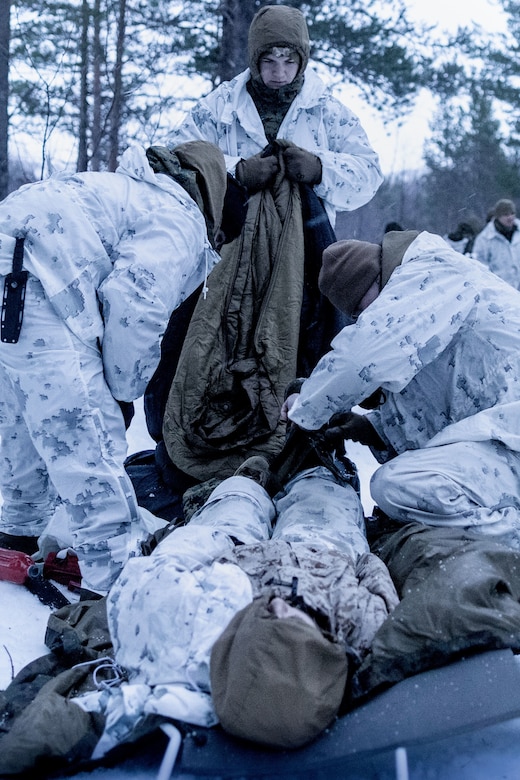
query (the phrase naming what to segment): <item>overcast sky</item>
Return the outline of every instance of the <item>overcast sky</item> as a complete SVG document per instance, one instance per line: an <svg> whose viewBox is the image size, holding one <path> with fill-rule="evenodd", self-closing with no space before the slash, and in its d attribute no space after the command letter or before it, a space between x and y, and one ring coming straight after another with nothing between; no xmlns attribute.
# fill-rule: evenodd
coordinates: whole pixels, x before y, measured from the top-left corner
<svg viewBox="0 0 520 780"><path fill-rule="evenodd" d="M502 5L496 0L471 0L471 3L466 3L455 0L404 0L411 18L424 21L433 24L437 24L446 29L454 30L458 27L473 21L484 26L490 30L504 30L504 20L501 11Z"/></svg>
<svg viewBox="0 0 520 780"><path fill-rule="evenodd" d="M381 116L356 94L352 87L347 85L343 91L336 90L336 94L359 116L373 146L379 154L383 171L386 176L406 169L415 170L422 168L422 152L425 138L430 134L429 128L436 106L431 96L425 91L419 95L413 111L402 120L384 126ZM498 0L472 0L468 3L457 0L404 0L411 21L421 21L431 25L438 25L440 30L454 31L457 27L473 22L480 24L486 31L505 31L505 20ZM59 134L54 134L48 147L48 151L58 168L74 164L76 152L66 144ZM34 139L28 140L19 132L16 143L13 137L11 143L14 153L19 153L24 160L28 153L25 149L25 144L30 151L34 146ZM39 143L35 155L39 157Z"/></svg>
<svg viewBox="0 0 520 780"><path fill-rule="evenodd" d="M393 123L385 127L379 115L367 107L364 101L357 99L348 88L342 98L359 116L373 146L379 154L383 172L387 175L406 169L417 169L422 167L422 150L425 138L429 135L429 126L436 107L431 97L426 93L420 94L415 108L411 114L399 123ZM433 25L438 25L440 29L454 31L459 27L475 21L485 30L501 32L506 29L504 16L501 12L501 5L495 0L471 0L471 4L456 0L405 0L411 21L420 21Z"/></svg>

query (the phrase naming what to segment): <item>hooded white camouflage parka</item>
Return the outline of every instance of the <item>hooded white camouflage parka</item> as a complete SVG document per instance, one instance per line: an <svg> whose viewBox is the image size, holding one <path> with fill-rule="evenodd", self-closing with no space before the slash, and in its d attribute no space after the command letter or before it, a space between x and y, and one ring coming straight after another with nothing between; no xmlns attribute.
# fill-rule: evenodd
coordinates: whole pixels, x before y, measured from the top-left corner
<svg viewBox="0 0 520 780"><path fill-rule="evenodd" d="M0 274L10 273L15 235L25 235L24 267L39 280L56 313L77 337L86 342L102 344L105 376L115 399L131 401L142 395L160 357L160 341L171 313L202 281L220 258L209 245L203 214L187 192L169 176L153 172L142 147L132 146L123 154L116 173L89 172L59 175L20 188L0 204Z"/></svg>
<svg viewBox="0 0 520 780"><path fill-rule="evenodd" d="M377 154L373 150L357 116L337 99L312 68L306 68L303 87L289 108L276 135L318 156L322 164L322 177L320 183L314 186L315 193L324 203L330 222L334 226L337 212L355 210L370 201L383 181ZM262 151L268 143L260 116L246 87L251 71L246 69L232 80L221 84L207 96L200 100L177 129L167 139L170 146L194 139L208 140L218 146L224 154L228 171L234 174L237 163Z"/></svg>
<svg viewBox="0 0 520 780"><path fill-rule="evenodd" d="M336 412L352 408L381 387L387 400L370 419L396 452L462 440L473 441L491 437L520 453L520 294L481 265L453 250L438 236L423 231L412 243L376 300L360 315L356 324L344 328L334 340L331 351L321 359L309 378L304 383L299 397L289 414L291 420L306 429L317 430Z"/></svg>
<svg viewBox="0 0 520 780"><path fill-rule="evenodd" d="M305 429L318 430L335 412L349 410L381 388L386 400L368 417L387 446L387 453L378 453L380 461L391 460L375 472L371 486L372 496L390 516L406 522L414 520L434 524L488 527L489 532L513 531L516 545L520 544L520 294L480 263L453 250L438 236L423 231L410 245L377 298L361 314L356 323L343 329L302 387L301 393L289 413L290 419Z"/></svg>

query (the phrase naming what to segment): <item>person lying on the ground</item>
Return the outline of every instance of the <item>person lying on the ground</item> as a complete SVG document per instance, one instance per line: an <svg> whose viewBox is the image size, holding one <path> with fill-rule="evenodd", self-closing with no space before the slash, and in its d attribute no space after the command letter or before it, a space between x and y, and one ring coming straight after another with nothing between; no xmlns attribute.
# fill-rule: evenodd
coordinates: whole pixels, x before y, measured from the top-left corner
<svg viewBox="0 0 520 780"><path fill-rule="evenodd" d="M3 499L0 527L0 546L31 553L71 548L77 553L84 586L99 592L106 592L129 557L139 552L139 542L162 523L140 509L124 464L127 448L124 418L118 402L130 402L141 396L159 361L161 339L172 311L202 283L220 258L215 249L226 187L225 159L217 146L197 140L169 152L172 174L154 173L144 150L133 146L123 156L116 172L86 172L57 176L19 188L0 204L0 279L4 293L0 350L0 487Z"/></svg>
<svg viewBox="0 0 520 780"><path fill-rule="evenodd" d="M393 520L473 529L519 549L520 541L520 294L482 265L451 249L441 237L425 232L404 231L385 234L382 246L361 241L340 241L325 250L319 287L352 321L333 341L331 351L320 360L309 378L302 383L300 393L289 397L281 414L302 428L315 431L331 423L338 412L346 415L329 435L368 443L381 464L371 479L371 494L377 506ZM370 399L378 407L363 418L352 408Z"/></svg>
<svg viewBox="0 0 520 780"><path fill-rule="evenodd" d="M247 459L236 475L221 482L189 523L162 539L150 556L130 560L107 597L108 620L117 662L128 677L120 686L73 701L87 710L101 713L107 718L105 732L95 752L99 756L123 739L145 715L155 714L209 727L219 721L231 733L270 746L295 748L313 739L335 719L345 695L347 682L368 651L375 633L399 600L385 566L368 549L359 494L348 484L339 484L329 470L321 466L300 472L272 500L264 487L270 467L264 458Z"/></svg>
<svg viewBox="0 0 520 780"><path fill-rule="evenodd" d="M113 761L122 751L105 756L111 748L147 735L169 719L181 734L204 740L204 727L220 721L230 732L271 746L294 747L317 735L330 718L332 725L343 686L346 694L338 715L402 679L481 650L509 647L520 650L520 553L479 534L455 528L434 528L413 522L390 534L378 550L389 569L367 551L356 492L339 484L326 469L302 471L272 503L264 489L250 479L268 468L249 463L234 477L221 484L192 525L176 529L159 543L151 557L131 560L110 594L107 625L107 598L75 604L50 615L45 641L51 652L22 670L1 697L4 715L0 737L0 774L92 766L91 759ZM402 600L398 603L387 575L390 571ZM325 740L346 734L342 723Z"/></svg>

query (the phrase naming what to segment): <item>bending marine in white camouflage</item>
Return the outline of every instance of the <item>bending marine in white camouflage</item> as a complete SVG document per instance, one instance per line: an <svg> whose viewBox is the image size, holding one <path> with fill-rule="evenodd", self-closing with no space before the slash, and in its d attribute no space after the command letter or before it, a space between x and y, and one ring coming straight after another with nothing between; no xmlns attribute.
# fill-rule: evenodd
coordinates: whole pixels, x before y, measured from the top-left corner
<svg viewBox="0 0 520 780"><path fill-rule="evenodd" d="M387 233L380 245L356 241L337 242L324 251L319 289L353 320L333 341L331 351L323 357L301 387L301 394L289 397L284 411L290 420L306 430L319 430L338 413L344 413L326 436L357 440L369 445L381 464L372 477L371 493L378 506L393 520L472 529L520 549L520 293L483 266L453 250L438 236L425 232L404 231ZM360 416L352 408L378 395L375 411Z"/></svg>
<svg viewBox="0 0 520 780"><path fill-rule="evenodd" d="M0 204L0 288L7 290L6 277L11 272L16 238L24 238L23 269L28 272L22 325L16 342L4 321L0 349L0 486L3 498L0 546L16 545L28 537L40 538L40 550L72 547L78 555L84 586L106 592L129 557L136 553L157 519L139 509L131 482L123 466L126 455L125 425L118 401L131 401L141 396L160 359L160 341L173 310L202 283L219 258L208 239L206 223L210 215L204 214L185 188L168 175L154 173L143 150L134 146L124 154L116 173L91 172L55 177L19 188ZM196 142L172 150L182 172L205 180L215 229L219 228L226 185L226 172L222 153L210 143Z"/></svg>

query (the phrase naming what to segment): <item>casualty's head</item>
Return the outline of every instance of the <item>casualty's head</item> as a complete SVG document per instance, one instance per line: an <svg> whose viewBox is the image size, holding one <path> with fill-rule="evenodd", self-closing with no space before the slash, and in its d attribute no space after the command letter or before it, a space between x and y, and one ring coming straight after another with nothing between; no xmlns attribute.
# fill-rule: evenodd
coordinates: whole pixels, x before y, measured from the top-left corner
<svg viewBox="0 0 520 780"><path fill-rule="evenodd" d="M318 283L320 290L331 302L334 306L354 321L357 317L379 294L388 281L393 271L401 262L406 249L418 235L418 231L390 231L384 235L382 245L358 240L341 240L327 247L323 253Z"/></svg>
<svg viewBox="0 0 520 780"><path fill-rule="evenodd" d="M282 5L272 5L261 8L254 17L249 30L248 47L249 67L253 81L260 81L271 89L280 89L294 82L297 77L302 77L308 63L310 52L310 44L307 26L304 16L298 9Z"/></svg>
<svg viewBox="0 0 520 780"><path fill-rule="evenodd" d="M297 748L316 738L335 718L341 704L347 679L348 665L345 649L328 637L309 616L271 596L265 594L237 613L212 647L210 665L211 692L215 710L223 728L233 735L265 745L281 748Z"/></svg>

